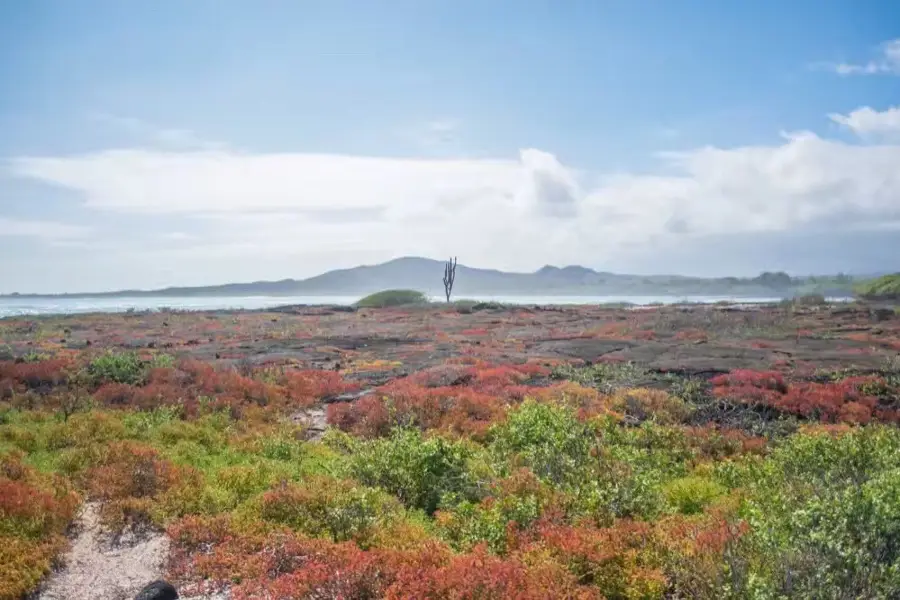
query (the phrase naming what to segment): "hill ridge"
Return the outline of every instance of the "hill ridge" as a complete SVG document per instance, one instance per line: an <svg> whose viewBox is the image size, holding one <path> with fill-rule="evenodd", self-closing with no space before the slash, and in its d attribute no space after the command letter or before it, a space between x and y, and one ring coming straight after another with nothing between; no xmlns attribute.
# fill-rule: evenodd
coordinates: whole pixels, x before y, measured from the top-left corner
<svg viewBox="0 0 900 600"><path fill-rule="evenodd" d="M853 279L845 276L793 278L784 273L765 273L753 278L722 277L718 278L691 277L678 275L638 275L603 272L579 265L554 266L549 264L531 272L514 272L474 267L458 264L454 297L469 295L650 295L716 295L725 294L737 296L784 295L813 292L829 295L851 295ZM147 290L125 290L52 294L10 294L1 297L103 297L248 296L361 296L382 290L399 288L414 289L436 297L443 294L442 280L443 261L424 257L402 256L385 262L332 270L304 279L289 278L273 281L260 280L249 282L202 286L176 286Z"/></svg>

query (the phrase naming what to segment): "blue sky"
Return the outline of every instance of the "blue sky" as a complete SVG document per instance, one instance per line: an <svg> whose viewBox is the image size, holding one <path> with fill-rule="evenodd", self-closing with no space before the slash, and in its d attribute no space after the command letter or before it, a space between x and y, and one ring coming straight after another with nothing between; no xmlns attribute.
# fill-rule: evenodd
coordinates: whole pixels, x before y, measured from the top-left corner
<svg viewBox="0 0 900 600"><path fill-rule="evenodd" d="M776 268L799 272L895 270L900 208L900 40L900 4L887 2L546 1L303 1L159 0L148 2L34 0L0 3L0 292L148 287L309 276L327 269L403 256L456 254L469 265L524 270L568 262L618 271L745 274Z"/></svg>

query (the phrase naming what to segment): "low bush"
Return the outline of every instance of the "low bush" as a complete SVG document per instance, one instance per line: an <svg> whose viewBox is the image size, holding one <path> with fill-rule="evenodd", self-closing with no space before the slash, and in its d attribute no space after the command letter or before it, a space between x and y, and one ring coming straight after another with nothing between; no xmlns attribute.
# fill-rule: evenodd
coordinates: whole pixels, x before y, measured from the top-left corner
<svg viewBox="0 0 900 600"><path fill-rule="evenodd" d="M464 499L460 502L446 502L447 506L435 514L435 522L442 537L458 550L468 551L484 543L492 552L505 555L516 543L517 537L544 516L546 512L560 509L561 497L553 491L552 487L542 482L529 469L520 469L509 476L492 483L486 491L486 498L477 502ZM445 500L458 500L453 497Z"/></svg>
<svg viewBox="0 0 900 600"><path fill-rule="evenodd" d="M260 503L260 516L270 522L286 525L299 532L314 537L326 537L334 542L354 541L362 547L370 546L375 529L379 526L399 518L402 508L397 500L381 491L360 485L356 482L325 477L315 477L298 484L286 484L264 494Z"/></svg>
<svg viewBox="0 0 900 600"><path fill-rule="evenodd" d="M478 494L477 487L466 466L474 451L465 443L450 441L438 436L426 437L416 430L396 429L390 437L361 443L349 458L350 462L349 470L352 476L367 485L379 487L394 495L409 508L420 509L430 514L436 510L445 494L452 494L460 498L471 498Z"/></svg>
<svg viewBox="0 0 900 600"><path fill-rule="evenodd" d="M57 557L67 546L67 539L62 535L55 535L43 540L24 539L17 537L0 535L0 598L12 600L26 597L51 570Z"/></svg>
<svg viewBox="0 0 900 600"><path fill-rule="evenodd" d="M855 291L861 298L876 300L893 300L900 299L900 273L887 275L872 280L866 281L856 286Z"/></svg>
<svg viewBox="0 0 900 600"><path fill-rule="evenodd" d="M88 364L87 373L96 385L107 383L119 384L138 385L144 382L148 372L148 363L141 359L135 352L120 352L109 351L95 358Z"/></svg>
<svg viewBox="0 0 900 600"><path fill-rule="evenodd" d="M201 487L195 477L189 480L192 471L177 466L160 456L156 448L132 442L115 442L109 446L107 451L96 458L96 464L80 476L90 496L102 503L101 516L104 523L113 533L118 534L129 528L140 531L155 525L162 525L161 521L172 511L163 509L164 503L171 507L178 501L192 502L200 497Z"/></svg>
<svg viewBox="0 0 900 600"><path fill-rule="evenodd" d="M574 409L560 404L540 403L529 399L508 414L506 421L496 426L492 431L493 438L492 449L496 455L515 464L528 467L541 479L558 485L579 480L586 476L586 470L596 463L590 454L596 439L586 425L578 420Z"/></svg>
<svg viewBox="0 0 900 600"><path fill-rule="evenodd" d="M579 583L593 586L599 589L604 598L638 598L650 600L663 598L668 585L656 548L653 526L647 523L622 520L609 527L599 528L584 524L577 527L544 523L539 525L536 540L523 550L526 555L545 549L576 578Z"/></svg>
<svg viewBox="0 0 900 600"><path fill-rule="evenodd" d="M680 423L686 420L690 414L691 408L685 401L678 397L670 395L664 391L651 389L637 388L619 390L612 396L611 408L638 422L653 420L664 425Z"/></svg>
<svg viewBox="0 0 900 600"><path fill-rule="evenodd" d="M386 598L393 600L408 598L476 598L486 600L498 600L512 598L523 600L542 600L547 598L591 600L604 598L597 589L578 585L577 581L564 567L553 561L536 559L528 562L514 558L500 558L490 555L485 548L476 548L472 553L455 556L425 568L416 565L411 568L401 569L394 584L387 590Z"/></svg>
<svg viewBox="0 0 900 600"><path fill-rule="evenodd" d="M827 305L827 301L824 295L817 293L810 293L797 296L791 299L791 303L795 306L804 307L810 307L823 306Z"/></svg>
<svg viewBox="0 0 900 600"><path fill-rule="evenodd" d="M691 476L670 481L664 488L664 492L667 502L680 513L688 515L700 513L715 500L728 492L723 486L712 480L695 476Z"/></svg>
<svg viewBox="0 0 900 600"><path fill-rule="evenodd" d="M24 597L50 571L58 554L68 546L64 534L78 507L80 498L62 478L42 474L22 463L22 454L0 455L0 598L11 599Z"/></svg>
<svg viewBox="0 0 900 600"><path fill-rule="evenodd" d="M425 304L428 302L428 298L424 293L413 290L387 290L371 294L359 300L355 305L358 308L384 308L400 306Z"/></svg>

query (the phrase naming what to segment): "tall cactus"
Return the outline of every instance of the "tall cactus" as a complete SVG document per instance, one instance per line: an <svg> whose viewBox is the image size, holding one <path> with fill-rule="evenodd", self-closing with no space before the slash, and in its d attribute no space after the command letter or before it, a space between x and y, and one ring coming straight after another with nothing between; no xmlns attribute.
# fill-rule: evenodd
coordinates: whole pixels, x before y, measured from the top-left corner
<svg viewBox="0 0 900 600"><path fill-rule="evenodd" d="M445 292L446 300L449 304L450 301L452 290L455 280L457 261L456 257L453 257L445 263L445 267L443 281Z"/></svg>

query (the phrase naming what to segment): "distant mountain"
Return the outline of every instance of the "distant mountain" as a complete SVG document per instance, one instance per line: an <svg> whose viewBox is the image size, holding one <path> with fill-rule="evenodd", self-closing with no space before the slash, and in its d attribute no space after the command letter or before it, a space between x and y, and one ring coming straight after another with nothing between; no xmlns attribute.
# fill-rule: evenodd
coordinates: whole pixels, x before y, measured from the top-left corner
<svg viewBox="0 0 900 600"><path fill-rule="evenodd" d="M700 278L671 275L643 276L600 272L581 266L556 267L548 265L532 273L519 273L469 267L459 264L453 295L458 298L476 295L605 295L682 295L789 296L799 293L821 293L827 295L851 295L853 279L846 276L792 278L784 273L764 273L754 278ZM56 295L65 297L204 296L362 296L380 290L401 288L418 290L437 297L443 294L442 279L444 265L442 261L416 257L404 257L376 265L370 265L330 271L304 280L261 281L198 287L172 287L156 290L125 290L113 292L68 294ZM19 297L36 297L45 295L15 295Z"/></svg>

